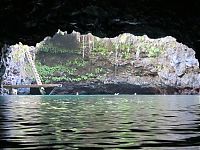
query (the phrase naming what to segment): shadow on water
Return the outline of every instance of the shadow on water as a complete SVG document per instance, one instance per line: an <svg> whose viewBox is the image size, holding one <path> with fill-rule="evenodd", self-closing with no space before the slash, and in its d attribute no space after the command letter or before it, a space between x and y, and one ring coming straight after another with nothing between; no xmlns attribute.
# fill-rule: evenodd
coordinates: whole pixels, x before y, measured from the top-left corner
<svg viewBox="0 0 200 150"><path fill-rule="evenodd" d="M103 149L161 149L165 148L176 149L193 149L198 150L200 146L200 98L197 96L132 96L128 95L108 96L77 96L14 96L0 97L0 148L17 149Z"/></svg>

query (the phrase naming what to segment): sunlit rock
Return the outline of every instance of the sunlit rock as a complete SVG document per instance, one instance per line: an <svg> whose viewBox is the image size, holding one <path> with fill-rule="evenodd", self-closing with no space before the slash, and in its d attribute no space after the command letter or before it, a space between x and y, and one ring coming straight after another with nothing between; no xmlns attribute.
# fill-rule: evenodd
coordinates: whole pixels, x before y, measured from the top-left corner
<svg viewBox="0 0 200 150"><path fill-rule="evenodd" d="M3 84L8 85L12 85L31 84L32 81L34 81L34 77L33 74L32 69L26 57L26 50L29 50L31 53L34 60L35 56L35 48L32 46L24 45L21 43L10 46L11 47L7 48L11 53L7 56L10 58L8 62L8 66L7 67L4 75L3 76ZM17 90L19 91L18 93L28 94L30 89L20 88Z"/></svg>
<svg viewBox="0 0 200 150"><path fill-rule="evenodd" d="M52 37L47 37L39 43L37 43L35 47L21 44L17 44L9 47L11 60L7 68L8 72L4 75L5 77L4 84L22 84L22 79L25 83L29 83L34 80L34 76L27 72L24 68L28 68L29 65L25 55L26 50L31 51L33 59L37 61L38 68L43 81L43 83L75 83L73 84L82 83L92 83L97 82L105 85L116 84L114 85L123 84L128 84L142 87L155 88L171 87L180 88L188 87L191 88L198 88L200 82L199 67L199 63L195 56L195 51L187 46L177 42L175 38L169 36L157 39L152 39L145 35L143 36L136 36L129 33L125 33L113 38L101 38L94 36L90 33L82 35L78 32L73 31L71 34L60 30ZM115 91L115 93L120 93L120 91ZM83 91L80 93L88 93Z"/></svg>

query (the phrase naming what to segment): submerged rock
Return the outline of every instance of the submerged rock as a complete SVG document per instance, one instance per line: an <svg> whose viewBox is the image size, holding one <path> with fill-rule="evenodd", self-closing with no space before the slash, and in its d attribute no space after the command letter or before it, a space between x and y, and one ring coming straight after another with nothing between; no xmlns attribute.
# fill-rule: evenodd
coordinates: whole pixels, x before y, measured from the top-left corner
<svg viewBox="0 0 200 150"><path fill-rule="evenodd" d="M180 94L181 92L175 89L182 89L186 88L193 89L198 89L200 84L199 63L195 56L195 51L187 46L177 42L175 38L168 36L164 38L155 39L151 39L147 36L135 36L129 33L125 33L113 38L101 38L91 35L93 34L82 35L75 31L70 34L59 30L53 37L47 37L34 47L32 46L27 48L32 52L33 58L37 60L43 82L48 83L62 83L67 86L62 88L57 88L56 94L72 94L77 92L75 87L71 86L79 86L78 91L83 94L109 93L132 94L137 93L144 94ZM10 76L15 78L12 80L13 84L21 84L22 80L28 84L33 80L34 76L23 70L29 66L25 56L25 51L19 51L28 46L18 44L9 47L11 60L7 69L9 70L4 76L6 77L3 83L9 84ZM96 83L92 91L90 86ZM87 88L82 85L90 85ZM69 89L69 82L72 90ZM102 91L95 88L104 89ZM20 61L16 59L20 57Z"/></svg>

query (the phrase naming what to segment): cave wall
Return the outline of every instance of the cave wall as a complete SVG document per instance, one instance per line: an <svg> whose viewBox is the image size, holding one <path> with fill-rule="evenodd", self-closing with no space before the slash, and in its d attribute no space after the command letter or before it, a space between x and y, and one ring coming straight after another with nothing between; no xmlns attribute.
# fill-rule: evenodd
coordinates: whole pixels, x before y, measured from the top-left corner
<svg viewBox="0 0 200 150"><path fill-rule="evenodd" d="M198 60L200 57L200 8L200 1L189 1L167 0L125 0L121 1L111 0L101 1L103 0L75 0L71 1L55 0L50 1L48 0L22 0L18 1L14 0L1 0L0 11L0 42L1 46L6 43L9 44L14 44L20 42L30 45L34 45L42 40L46 36L52 35L59 29L70 32L73 30L83 33L91 32L94 35L102 37L114 37L121 33L128 32L137 35L142 35L147 34L149 37L154 38L162 37L168 35L175 37L179 41L195 49Z"/></svg>

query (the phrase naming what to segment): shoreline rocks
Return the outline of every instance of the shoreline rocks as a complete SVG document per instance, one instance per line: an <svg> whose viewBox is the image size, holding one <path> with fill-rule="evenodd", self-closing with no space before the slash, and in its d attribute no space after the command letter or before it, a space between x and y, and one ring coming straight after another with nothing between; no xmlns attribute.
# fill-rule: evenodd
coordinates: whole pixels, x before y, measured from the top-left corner
<svg viewBox="0 0 200 150"><path fill-rule="evenodd" d="M50 95L96 95L100 94L107 95L115 95L117 92L117 95L129 94L134 95L194 95L199 94L200 89L193 89L188 87L182 88L173 87L167 86L156 86L158 87L143 86L126 83L119 83L115 84L111 83L107 84L102 83L98 82L100 83L77 83L79 84L72 83L64 84L63 87L56 88ZM47 93L49 94L51 90L50 89Z"/></svg>

